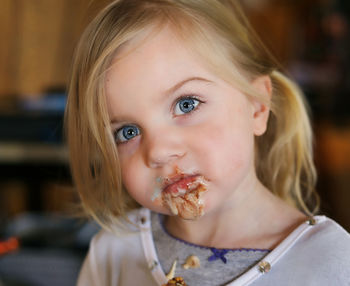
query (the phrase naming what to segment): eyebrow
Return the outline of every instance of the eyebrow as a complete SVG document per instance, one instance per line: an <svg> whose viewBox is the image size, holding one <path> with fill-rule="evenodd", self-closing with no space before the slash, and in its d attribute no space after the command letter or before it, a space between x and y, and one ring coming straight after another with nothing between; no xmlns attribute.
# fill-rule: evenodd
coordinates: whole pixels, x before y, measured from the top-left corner
<svg viewBox="0 0 350 286"><path fill-rule="evenodd" d="M166 90L165 93L166 94L170 94L174 92L180 88L187 83L191 81L201 81L209 83L213 81L203 78L199 77L191 77L186 79L185 79L177 83L172 87Z"/></svg>

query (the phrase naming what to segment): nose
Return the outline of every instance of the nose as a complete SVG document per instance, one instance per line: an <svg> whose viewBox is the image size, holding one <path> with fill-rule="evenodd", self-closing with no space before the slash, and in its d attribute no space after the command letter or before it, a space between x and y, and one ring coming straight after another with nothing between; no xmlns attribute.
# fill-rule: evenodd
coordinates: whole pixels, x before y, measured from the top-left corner
<svg viewBox="0 0 350 286"><path fill-rule="evenodd" d="M145 139L146 141L145 148L145 155L146 165L151 168L160 168L168 164L172 164L181 158L185 155L185 146L183 141L181 135L177 132L168 128L160 129L147 135Z"/></svg>

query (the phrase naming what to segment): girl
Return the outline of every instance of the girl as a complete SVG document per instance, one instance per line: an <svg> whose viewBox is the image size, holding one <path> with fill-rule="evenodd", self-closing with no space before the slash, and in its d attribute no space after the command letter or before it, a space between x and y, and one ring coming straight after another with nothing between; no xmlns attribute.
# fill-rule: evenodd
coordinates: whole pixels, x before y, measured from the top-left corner
<svg viewBox="0 0 350 286"><path fill-rule="evenodd" d="M78 285L263 285L350 285L350 237L338 224L323 216L312 217L306 201L314 196L315 171L312 159L311 130L302 95L296 85L278 71L271 56L256 37L235 0L118 0L113 2L98 15L86 30L77 49L71 83L66 118L73 176L86 211L105 228L91 242L90 250L81 272Z"/></svg>

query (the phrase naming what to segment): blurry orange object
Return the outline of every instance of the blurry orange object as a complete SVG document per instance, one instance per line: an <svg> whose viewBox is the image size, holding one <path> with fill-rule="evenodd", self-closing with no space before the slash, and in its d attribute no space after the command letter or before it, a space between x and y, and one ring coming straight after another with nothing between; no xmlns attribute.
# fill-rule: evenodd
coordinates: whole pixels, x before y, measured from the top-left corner
<svg viewBox="0 0 350 286"><path fill-rule="evenodd" d="M324 124L318 127L316 131L317 157L317 161L320 169L324 170L329 174L341 174L350 171L350 127L340 129L335 127L328 124Z"/></svg>
<svg viewBox="0 0 350 286"><path fill-rule="evenodd" d="M18 238L12 237L5 241L0 241L0 255L3 255L16 250L19 248L19 240L17 239Z"/></svg>

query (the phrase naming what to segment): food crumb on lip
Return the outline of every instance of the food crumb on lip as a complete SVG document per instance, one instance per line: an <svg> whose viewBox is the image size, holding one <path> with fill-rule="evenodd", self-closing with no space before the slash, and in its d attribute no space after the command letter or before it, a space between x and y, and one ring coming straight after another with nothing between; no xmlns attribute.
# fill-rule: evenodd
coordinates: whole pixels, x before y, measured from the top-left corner
<svg viewBox="0 0 350 286"><path fill-rule="evenodd" d="M156 202L161 198L164 205L165 197L163 196L170 196L175 199L176 197L186 199L190 193L200 186L207 187L207 180L201 175L197 173L191 172L187 173L182 171L178 166L175 166L174 173L168 176L164 177L160 176L155 179L156 183L153 192L151 196L151 201ZM168 200L168 206L173 214L177 215L177 208L175 203ZM201 205L203 204L201 197L196 201Z"/></svg>
<svg viewBox="0 0 350 286"><path fill-rule="evenodd" d="M168 178L164 178L160 179L161 177L156 178L156 182L157 182L151 197L151 200L154 201L160 196L162 192L170 192L175 193L179 195L184 195L187 191L191 190L191 185L195 184L199 182L203 183L203 178L202 176L194 175L190 175L186 176L185 174L181 173L182 174L175 175Z"/></svg>
<svg viewBox="0 0 350 286"><path fill-rule="evenodd" d="M202 197L203 193L207 190L207 186L206 181L203 176L199 175L193 175L189 176L183 176L177 180L173 180L170 184L163 188L161 193L162 199L162 204L168 208L173 215L177 215L184 219L195 219L201 217L204 213L204 203Z"/></svg>
<svg viewBox="0 0 350 286"><path fill-rule="evenodd" d="M183 175L170 181L168 183L163 189L164 192L168 192L176 194L179 193L179 192L184 194L185 193L190 189L191 185L195 183L198 179L199 177L195 175L185 176Z"/></svg>

